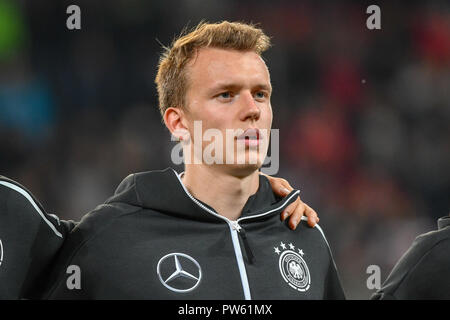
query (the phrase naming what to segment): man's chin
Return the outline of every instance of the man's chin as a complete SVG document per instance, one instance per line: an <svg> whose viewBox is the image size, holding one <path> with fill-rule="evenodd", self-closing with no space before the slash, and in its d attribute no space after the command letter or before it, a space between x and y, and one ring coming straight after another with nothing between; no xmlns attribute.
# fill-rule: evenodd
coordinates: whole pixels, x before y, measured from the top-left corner
<svg viewBox="0 0 450 320"><path fill-rule="evenodd" d="M253 163L245 163L243 164L226 164L223 166L227 169L225 170L229 172L234 176L236 176L243 177L248 176L259 170L261 167L261 163L251 164Z"/></svg>

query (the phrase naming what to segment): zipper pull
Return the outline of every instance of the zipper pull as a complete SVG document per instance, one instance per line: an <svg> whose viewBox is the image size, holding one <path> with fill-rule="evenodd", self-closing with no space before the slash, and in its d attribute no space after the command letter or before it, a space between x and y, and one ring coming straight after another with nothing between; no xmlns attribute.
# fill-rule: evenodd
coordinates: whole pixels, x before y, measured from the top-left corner
<svg viewBox="0 0 450 320"><path fill-rule="evenodd" d="M233 229L239 232L240 232L240 231L242 228L238 223L237 221L229 221L232 223Z"/></svg>
<svg viewBox="0 0 450 320"><path fill-rule="evenodd" d="M233 221L233 226L234 228L238 233L242 239L246 253L248 259L250 264L253 264L254 260L254 256L248 243L247 236L244 228L239 225L237 221Z"/></svg>

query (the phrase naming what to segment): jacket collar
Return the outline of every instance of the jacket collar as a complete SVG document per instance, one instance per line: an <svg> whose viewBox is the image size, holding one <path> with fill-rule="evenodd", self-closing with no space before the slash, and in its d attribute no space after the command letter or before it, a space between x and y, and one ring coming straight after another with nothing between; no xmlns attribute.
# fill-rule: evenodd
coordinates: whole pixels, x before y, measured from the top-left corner
<svg viewBox="0 0 450 320"><path fill-rule="evenodd" d="M448 216L440 217L442 218L438 219L438 228L441 229L442 229L450 225L450 215L446 215Z"/></svg>
<svg viewBox="0 0 450 320"><path fill-rule="evenodd" d="M127 204L157 211L161 213L191 220L199 220L213 222L218 222L220 219L214 209L202 202L192 196L185 187L180 178L179 174L173 168L167 168L163 170L143 172L130 175L122 181L116 190L115 194L105 202L110 203L119 202ZM294 190L284 198L279 198L274 195L267 178L260 176L260 185L258 191L254 195L250 196L243 209L243 213L240 219L255 219L265 216L280 213L286 206L295 201L295 195L300 191Z"/></svg>

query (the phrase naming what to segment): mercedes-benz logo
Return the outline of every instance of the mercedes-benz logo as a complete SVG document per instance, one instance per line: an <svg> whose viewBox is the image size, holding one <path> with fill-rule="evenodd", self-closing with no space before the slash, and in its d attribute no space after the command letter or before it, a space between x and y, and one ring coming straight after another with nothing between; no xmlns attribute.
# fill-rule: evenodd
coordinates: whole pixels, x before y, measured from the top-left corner
<svg viewBox="0 0 450 320"><path fill-rule="evenodd" d="M160 281L165 287L172 291L183 293L194 290L199 284L201 280L202 274L201 268L198 262L193 258L186 254L180 253L170 253L160 259L157 266L157 273Z"/></svg>

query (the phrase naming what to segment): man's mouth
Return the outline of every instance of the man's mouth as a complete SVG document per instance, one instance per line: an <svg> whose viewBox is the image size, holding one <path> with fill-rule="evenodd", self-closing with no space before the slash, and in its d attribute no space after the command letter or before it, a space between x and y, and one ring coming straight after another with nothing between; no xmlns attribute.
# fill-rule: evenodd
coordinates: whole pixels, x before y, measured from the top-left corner
<svg viewBox="0 0 450 320"><path fill-rule="evenodd" d="M237 140L241 142L243 141L245 144L245 146L258 146L260 142L260 134L259 129L255 128L250 128L246 130L241 135L237 136Z"/></svg>
<svg viewBox="0 0 450 320"><path fill-rule="evenodd" d="M248 128L250 129L246 129L241 135L237 136L237 139L240 140L245 139L254 140L258 140L260 136L260 134L259 129L255 128Z"/></svg>

